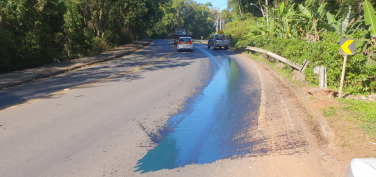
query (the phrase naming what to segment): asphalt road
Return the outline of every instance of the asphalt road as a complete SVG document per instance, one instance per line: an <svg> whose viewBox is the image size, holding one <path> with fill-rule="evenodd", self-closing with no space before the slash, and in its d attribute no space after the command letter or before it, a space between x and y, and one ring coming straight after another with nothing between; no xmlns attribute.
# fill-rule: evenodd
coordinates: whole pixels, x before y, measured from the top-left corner
<svg viewBox="0 0 376 177"><path fill-rule="evenodd" d="M319 176L324 174L316 157L307 142L305 132L294 133L302 125L295 122L282 120L269 126L267 118L289 108L293 109L282 101L282 106L274 107L272 112L265 111L265 107L276 105L262 91L267 83L261 83L260 68L245 61L244 57L230 51L214 51L195 43L193 52L176 52L172 45L172 41L164 40L156 40L152 45L143 50L126 57L43 80L0 91L0 168L0 176L167 176L280 176L281 173L275 165L286 160L290 161L293 170L281 174ZM295 144L297 146L284 148L277 143ZM272 160L267 154L278 154ZM273 134L262 131L272 129ZM271 166L273 170L261 170ZM280 134L275 127L283 129ZM279 117L275 117L273 121L278 121ZM282 172L286 167L281 165Z"/></svg>

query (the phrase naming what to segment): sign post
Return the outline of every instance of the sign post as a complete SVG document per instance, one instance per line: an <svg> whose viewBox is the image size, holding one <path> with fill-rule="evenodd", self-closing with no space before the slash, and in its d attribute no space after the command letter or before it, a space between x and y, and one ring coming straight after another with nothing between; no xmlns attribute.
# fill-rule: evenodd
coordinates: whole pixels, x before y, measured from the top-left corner
<svg viewBox="0 0 376 177"><path fill-rule="evenodd" d="M350 55L354 55L355 51L356 39L348 38L341 38L340 44L340 48L339 50L340 54L344 55L344 59L342 71L341 78L340 86L339 91L339 98L342 97L342 93L344 81L346 66L347 60L347 56Z"/></svg>

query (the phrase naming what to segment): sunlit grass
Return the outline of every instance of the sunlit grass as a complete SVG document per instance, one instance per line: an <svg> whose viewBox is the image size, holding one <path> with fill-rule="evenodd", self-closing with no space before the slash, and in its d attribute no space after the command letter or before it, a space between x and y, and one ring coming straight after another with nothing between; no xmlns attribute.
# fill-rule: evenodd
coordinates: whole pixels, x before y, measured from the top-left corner
<svg viewBox="0 0 376 177"><path fill-rule="evenodd" d="M337 109L335 107L332 106L324 108L323 113L324 116L328 117L332 116L336 116L337 114Z"/></svg>
<svg viewBox="0 0 376 177"><path fill-rule="evenodd" d="M339 101L345 104L342 108L343 110L348 111L350 112L352 116L352 120L354 120L359 124L360 128L367 132L372 138L376 139L376 103L374 102L369 102L357 100L340 98Z"/></svg>

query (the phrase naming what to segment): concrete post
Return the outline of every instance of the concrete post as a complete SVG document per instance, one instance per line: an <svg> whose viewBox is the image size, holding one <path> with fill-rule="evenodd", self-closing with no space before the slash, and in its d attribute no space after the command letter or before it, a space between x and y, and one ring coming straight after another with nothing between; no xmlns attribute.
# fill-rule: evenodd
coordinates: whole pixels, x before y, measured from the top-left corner
<svg viewBox="0 0 376 177"><path fill-rule="evenodd" d="M326 67L322 66L320 67L319 76L319 88L327 88L327 84L326 73Z"/></svg>

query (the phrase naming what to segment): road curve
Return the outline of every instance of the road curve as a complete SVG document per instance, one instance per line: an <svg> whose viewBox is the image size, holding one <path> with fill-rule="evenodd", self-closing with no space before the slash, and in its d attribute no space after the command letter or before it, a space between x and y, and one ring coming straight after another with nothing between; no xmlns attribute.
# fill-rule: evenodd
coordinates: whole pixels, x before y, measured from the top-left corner
<svg viewBox="0 0 376 177"><path fill-rule="evenodd" d="M230 51L217 51L209 50L204 46L195 43L194 52L176 52L169 40L156 40L152 45L143 50L126 57L51 78L0 91L0 107L8 109L0 110L0 176L226 176L279 176L286 166L278 164L288 160L292 171L284 173L288 176L307 174L311 176L320 176L324 174L319 162L310 152L317 152L305 137L310 136L308 132L296 131L303 125L289 120L296 115L289 113L289 109L297 109L284 103L291 98L268 93L279 87L278 83L259 66L254 65L242 56ZM170 139L180 142L171 146L177 154L173 165L165 163L158 153L152 154L157 149L163 149L162 154L172 154L171 148L160 148ZM207 101L200 106L200 99L210 98L212 93L213 98L223 97L222 101L213 102ZM150 154L160 160L148 164L147 158ZM217 86L221 84L222 78L229 78L222 88ZM204 119L208 117L214 118L207 122L193 118ZM226 66L235 73L220 69ZM285 115L287 109L287 116L276 116L279 111ZM287 147L290 143L295 143L296 147ZM164 164L157 167L152 165L156 163ZM227 122L218 120L225 120L236 117ZM221 94L213 94L222 89ZM281 132L276 131L276 127L281 128ZM273 169L265 171L265 166ZM280 88L280 93L286 91ZM274 111L268 111L270 106ZM206 109L196 111L202 107Z"/></svg>

